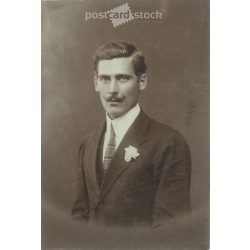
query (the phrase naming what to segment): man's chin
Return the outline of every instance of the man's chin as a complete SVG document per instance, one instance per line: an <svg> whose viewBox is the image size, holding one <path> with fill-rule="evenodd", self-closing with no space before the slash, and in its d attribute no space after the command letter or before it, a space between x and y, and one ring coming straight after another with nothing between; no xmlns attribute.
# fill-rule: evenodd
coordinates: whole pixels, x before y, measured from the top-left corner
<svg viewBox="0 0 250 250"><path fill-rule="evenodd" d="M111 119L114 119L119 117L123 114L116 113L113 113L109 112L108 114Z"/></svg>
<svg viewBox="0 0 250 250"><path fill-rule="evenodd" d="M112 110L108 109L110 110L106 110L106 111L110 118L114 119L119 117L126 113L125 111Z"/></svg>

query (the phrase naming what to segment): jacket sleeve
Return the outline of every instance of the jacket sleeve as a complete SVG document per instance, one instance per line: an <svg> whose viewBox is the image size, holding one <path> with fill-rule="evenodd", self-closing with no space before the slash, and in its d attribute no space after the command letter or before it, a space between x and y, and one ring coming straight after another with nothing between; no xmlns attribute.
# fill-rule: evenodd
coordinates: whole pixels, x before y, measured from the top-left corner
<svg viewBox="0 0 250 250"><path fill-rule="evenodd" d="M87 190L86 185L84 169L83 164L84 154L85 150L84 141L80 147L78 156L77 173L77 198L74 203L72 209L72 219L86 222L88 221L89 213L89 202Z"/></svg>
<svg viewBox="0 0 250 250"><path fill-rule="evenodd" d="M153 227L163 226L176 225L178 221L181 221L181 218L186 217L190 212L190 189L191 167L191 157L189 148L184 138L180 134L176 132L167 139L163 149L159 153L157 162L154 169L154 174L157 181L157 189L154 203L152 219L153 219Z"/></svg>

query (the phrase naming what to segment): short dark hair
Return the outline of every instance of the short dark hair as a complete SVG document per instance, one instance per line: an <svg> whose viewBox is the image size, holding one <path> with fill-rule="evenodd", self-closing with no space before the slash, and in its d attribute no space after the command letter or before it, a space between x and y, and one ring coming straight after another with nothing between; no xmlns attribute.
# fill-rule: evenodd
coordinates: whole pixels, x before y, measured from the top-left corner
<svg viewBox="0 0 250 250"><path fill-rule="evenodd" d="M128 42L124 41L111 41L107 43L106 43L98 48L95 52L93 57L94 63L94 69L97 74L97 72L98 64L100 60L110 60L114 58L127 57L133 56L132 63L133 61L133 67L135 75L139 77L146 72L147 67L145 61L144 55L143 55L142 51L138 50L134 45Z"/></svg>

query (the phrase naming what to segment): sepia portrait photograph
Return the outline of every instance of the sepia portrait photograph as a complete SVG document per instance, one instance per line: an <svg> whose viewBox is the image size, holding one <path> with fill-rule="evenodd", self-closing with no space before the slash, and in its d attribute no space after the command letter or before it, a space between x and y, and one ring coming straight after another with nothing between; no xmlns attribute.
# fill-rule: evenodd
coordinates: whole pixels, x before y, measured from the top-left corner
<svg viewBox="0 0 250 250"><path fill-rule="evenodd" d="M42 250L63 250L208 250L210 245L209 226L209 193L210 188L209 139L209 0L60 0L56 1L41 1L41 57L42 152L42 192L41 196L42 208Z"/></svg>

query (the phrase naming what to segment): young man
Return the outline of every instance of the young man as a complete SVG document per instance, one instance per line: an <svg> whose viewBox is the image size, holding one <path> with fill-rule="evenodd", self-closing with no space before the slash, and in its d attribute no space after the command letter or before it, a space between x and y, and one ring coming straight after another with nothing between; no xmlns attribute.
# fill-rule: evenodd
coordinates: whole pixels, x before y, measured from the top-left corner
<svg viewBox="0 0 250 250"><path fill-rule="evenodd" d="M142 52L138 51L134 45L123 41L114 41L105 44L97 50L94 57L95 75L94 79L95 89L99 94L103 106L106 112L106 121L101 131L97 131L86 135L79 152L79 162L81 185L78 197L73 206L72 213L74 219L80 219L88 224L119 227L157 227L163 225L168 225L176 222L190 211L190 184L191 166L190 151L184 139L177 131L150 118L145 114L138 103L141 91L145 90L147 85L146 68L145 60Z"/></svg>

